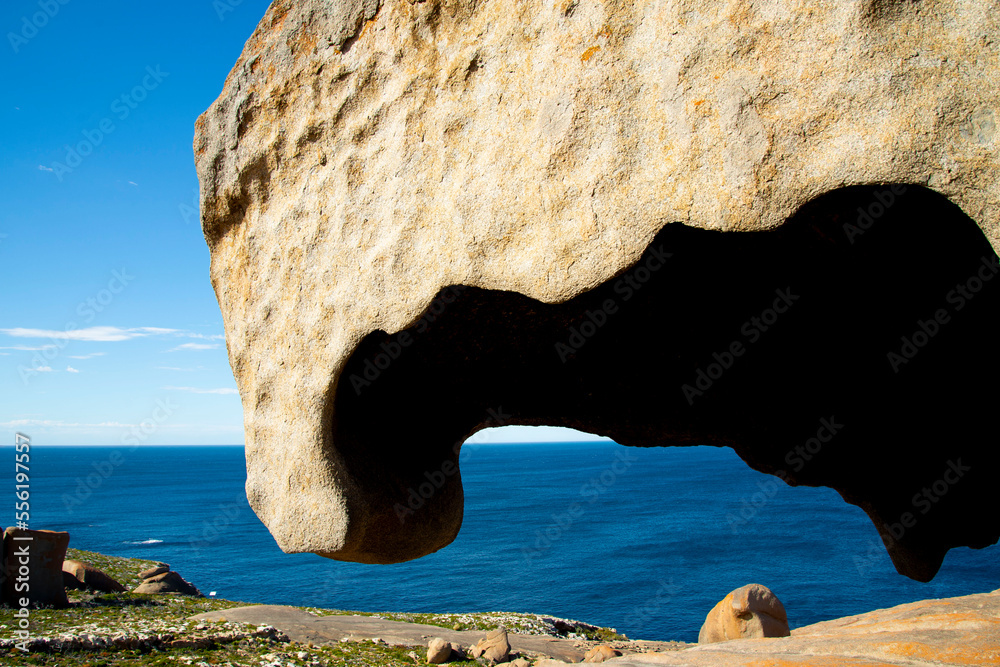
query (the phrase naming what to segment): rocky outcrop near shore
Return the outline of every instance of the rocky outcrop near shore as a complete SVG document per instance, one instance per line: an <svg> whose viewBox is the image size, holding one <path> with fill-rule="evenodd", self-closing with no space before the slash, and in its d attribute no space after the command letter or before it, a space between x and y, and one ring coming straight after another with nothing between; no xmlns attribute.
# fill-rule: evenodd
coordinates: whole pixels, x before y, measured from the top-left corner
<svg viewBox="0 0 1000 667"><path fill-rule="evenodd" d="M88 589L110 593L127 591L126 587L99 569L88 563L71 559L63 560L62 569L64 574L69 576L63 578L67 588L75 588Z"/></svg>
<svg viewBox="0 0 1000 667"><path fill-rule="evenodd" d="M639 446L697 443L733 446L750 465L792 484L831 486L870 515L899 571L929 581L950 547L990 545L1000 534L1000 517L979 511L990 504L999 459L992 442L994 391L953 392L996 374L999 362L985 338L999 309L995 296L976 296L980 315L955 317L931 354L916 349L950 317L943 295L995 274L992 247L1000 247L998 2L980 0L707 3L570 0L559 2L356 0L275 0L268 9L214 102L197 121L195 143L203 231L211 252L211 277L223 313L228 350L245 411L248 499L283 550L364 562L397 563L449 545L462 525L463 495L457 455L463 439L480 428L514 423L568 425ZM742 233L777 228L796 216L800 224L769 236ZM904 379L886 352L906 363Z"/></svg>
<svg viewBox="0 0 1000 667"><path fill-rule="evenodd" d="M132 592L142 594L166 594L173 593L200 597L204 596L194 585L187 581L176 572L168 570L164 572L159 571L163 568L154 568L145 572L157 571L157 573L144 578L143 582L136 587Z"/></svg>
<svg viewBox="0 0 1000 667"><path fill-rule="evenodd" d="M884 666L923 667L927 665L980 666L1000 664L1000 589L989 593L951 598L926 600L819 623L792 630L790 637L778 638L745 639L695 646L673 653L631 655L611 660L610 664L638 667L642 665L674 665L686 667L746 667L775 664L790 667L827 665L841 667Z"/></svg>
<svg viewBox="0 0 1000 667"><path fill-rule="evenodd" d="M786 612L781 602L768 588L758 584L749 584L731 592L710 611L699 633L699 643L705 644L744 638L783 637L790 634Z"/></svg>

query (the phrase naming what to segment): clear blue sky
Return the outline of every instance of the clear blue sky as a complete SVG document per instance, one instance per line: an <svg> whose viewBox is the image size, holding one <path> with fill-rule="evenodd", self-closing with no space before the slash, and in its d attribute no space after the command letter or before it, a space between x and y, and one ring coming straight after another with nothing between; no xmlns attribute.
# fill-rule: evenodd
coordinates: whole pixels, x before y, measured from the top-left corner
<svg viewBox="0 0 1000 667"><path fill-rule="evenodd" d="M242 409L225 352L222 321L208 278L209 257L197 220L197 182L191 149L195 118L215 100L227 75L267 7L265 0L182 0L172 3L77 0L6 0L0 9L2 76L0 116L6 131L1 149L3 177L0 181L0 256L4 269L0 311L0 444L13 443L15 430L28 434L36 444L242 444ZM513 427L491 440L581 439L579 433Z"/></svg>

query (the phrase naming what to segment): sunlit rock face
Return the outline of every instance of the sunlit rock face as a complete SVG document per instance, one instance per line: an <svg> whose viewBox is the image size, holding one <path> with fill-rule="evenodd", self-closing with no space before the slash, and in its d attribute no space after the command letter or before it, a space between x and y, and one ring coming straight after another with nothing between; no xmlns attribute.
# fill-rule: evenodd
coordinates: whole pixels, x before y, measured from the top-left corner
<svg viewBox="0 0 1000 667"><path fill-rule="evenodd" d="M460 442L479 428L507 423L569 425L637 446L712 444L731 446L753 467L795 484L831 486L870 515L901 573L931 579L949 547L991 545L1000 533L989 487L999 465L990 421L998 359L989 336L998 309L996 271L1000 182L997 177L998 3L965 1L718 2L277 1L263 18L217 100L198 121L195 141L203 223L231 361L245 407L249 501L283 549L365 562L397 562L432 552L453 540L461 524Z"/></svg>

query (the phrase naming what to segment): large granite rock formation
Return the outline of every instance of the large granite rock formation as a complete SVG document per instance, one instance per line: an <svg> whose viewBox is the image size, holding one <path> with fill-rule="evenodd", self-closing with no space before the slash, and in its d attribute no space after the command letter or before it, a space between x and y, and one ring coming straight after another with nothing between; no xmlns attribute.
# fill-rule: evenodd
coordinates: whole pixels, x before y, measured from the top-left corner
<svg viewBox="0 0 1000 667"><path fill-rule="evenodd" d="M899 571L927 581L953 546L985 547L1000 536L1000 516L982 514L998 464L991 418L996 391L977 380L996 377L1000 362L988 341L1000 310L994 249L1000 241L996 113L1000 110L997 1L844 0L804 5L775 0L673 1L274 0L215 101L197 122L195 143L203 223L231 361L245 409L249 501L283 549L349 560L386 563L418 557L449 544L461 525L460 442L482 427L507 423L569 425L639 446L700 443L731 446L752 466L795 484L831 486L870 515Z"/></svg>
<svg viewBox="0 0 1000 667"><path fill-rule="evenodd" d="M747 638L781 637L788 636L790 632L786 612L782 603L768 588L759 584L751 584L739 588L726 595L709 613L699 633L698 643L705 644Z"/></svg>

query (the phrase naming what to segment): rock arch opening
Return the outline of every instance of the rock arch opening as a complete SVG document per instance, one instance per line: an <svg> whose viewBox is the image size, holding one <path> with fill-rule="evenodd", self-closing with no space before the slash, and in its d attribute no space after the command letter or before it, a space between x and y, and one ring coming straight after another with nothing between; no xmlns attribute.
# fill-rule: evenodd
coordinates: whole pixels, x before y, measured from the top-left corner
<svg viewBox="0 0 1000 667"><path fill-rule="evenodd" d="M723 233L670 224L661 230L637 264L592 290L561 304L546 304L516 293L453 285L443 290L416 324L396 335L374 332L361 342L341 372L328 419L335 457L352 490L352 550L330 556L367 562L397 562L435 551L455 539L462 519L461 443L478 429L509 424L564 426L606 436L630 446L706 444L732 447L750 466L796 485L830 486L871 516L899 572L922 582L932 579L950 547L988 547L1000 536L1000 519L982 511L992 505L992 478L1000 463L991 419L1000 355L986 337L1000 318L1000 283L996 254L974 222L943 197L921 187L898 184L844 188L815 199L781 227L769 232Z"/></svg>

